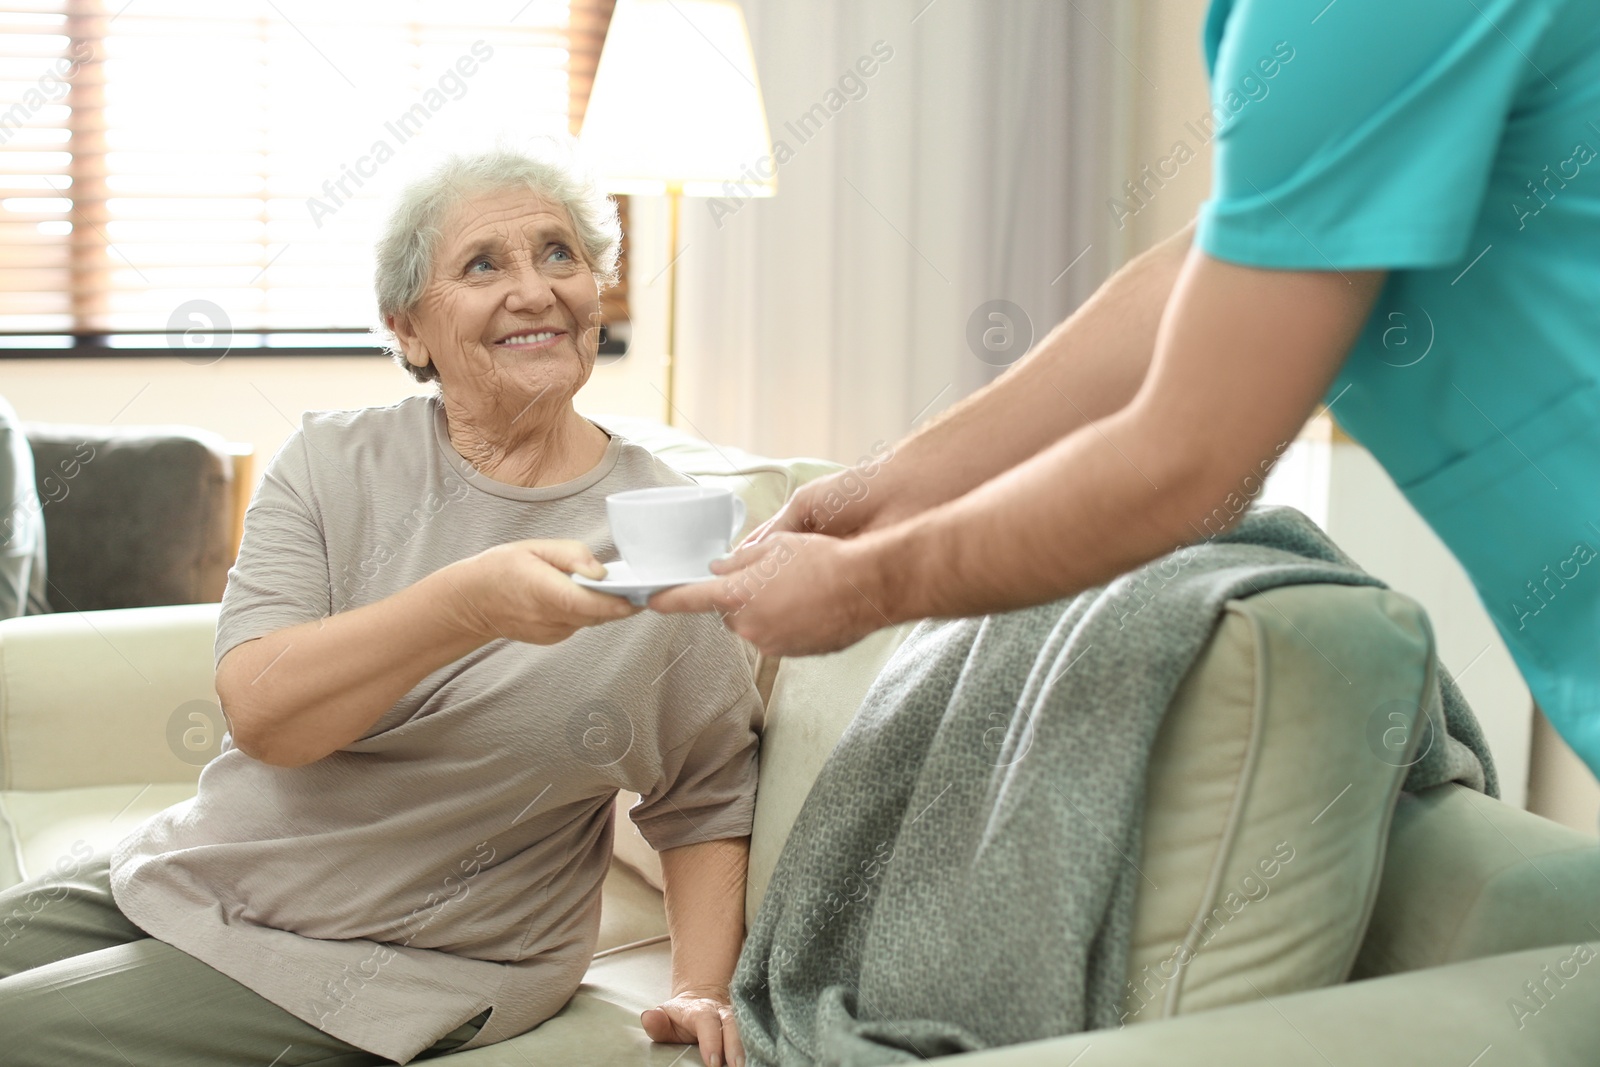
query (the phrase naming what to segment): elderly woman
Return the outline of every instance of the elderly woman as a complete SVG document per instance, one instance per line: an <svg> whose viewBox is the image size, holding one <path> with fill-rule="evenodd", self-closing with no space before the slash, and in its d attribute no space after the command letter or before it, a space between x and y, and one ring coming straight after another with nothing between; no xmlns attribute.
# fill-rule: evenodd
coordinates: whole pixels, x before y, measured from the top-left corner
<svg viewBox="0 0 1600 1067"><path fill-rule="evenodd" d="M686 482L649 454L577 414L572 401L595 365L600 289L614 280L620 236L614 206L566 167L503 150L450 161L406 191L378 247L377 302L405 369L438 391L385 407L311 413L273 459L252 505L218 620L216 684L232 742L204 769L196 798L155 815L105 856L76 856L65 870L0 893L0 917L40 899L28 922L0 935L0 1060L18 1065L400 1063L516 1037L559 1011L580 983L595 947L618 790L641 793L631 817L662 857L673 949L673 997L642 1019L652 1039L698 1043L708 1064L742 1061L726 993L743 935L742 899L754 789L756 697L744 652L711 618L641 614L622 600L579 588L569 574L601 575L598 558L612 551L603 502L610 492Z"/></svg>

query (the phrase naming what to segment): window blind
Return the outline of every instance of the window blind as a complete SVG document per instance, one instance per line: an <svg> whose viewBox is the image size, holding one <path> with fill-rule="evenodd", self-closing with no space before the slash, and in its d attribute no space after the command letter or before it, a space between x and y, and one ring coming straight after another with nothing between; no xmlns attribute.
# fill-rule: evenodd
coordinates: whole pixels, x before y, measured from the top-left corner
<svg viewBox="0 0 1600 1067"><path fill-rule="evenodd" d="M13 0L0 6L0 335L10 348L178 348L189 331L228 331L231 346L303 351L373 344L372 245L388 193L443 152L576 131L614 0L182 0ZM607 313L625 317L625 294L616 294Z"/></svg>

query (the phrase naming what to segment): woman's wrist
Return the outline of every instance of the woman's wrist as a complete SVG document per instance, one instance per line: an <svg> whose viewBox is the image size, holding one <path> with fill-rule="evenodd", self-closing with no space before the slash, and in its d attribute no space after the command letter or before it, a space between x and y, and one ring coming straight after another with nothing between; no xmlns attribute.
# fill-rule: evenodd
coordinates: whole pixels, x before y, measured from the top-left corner
<svg viewBox="0 0 1600 1067"><path fill-rule="evenodd" d="M708 999L724 1003L731 1003L731 985L732 977L731 973L720 981L698 981L685 979L681 982L675 982L671 994L672 998L687 997Z"/></svg>
<svg viewBox="0 0 1600 1067"><path fill-rule="evenodd" d="M426 588L432 607L431 617L439 621L454 642L464 645L458 655L464 655L498 636L494 616L495 606L493 601L497 587L488 571L493 565L493 557L485 552L442 567L419 582L418 586Z"/></svg>

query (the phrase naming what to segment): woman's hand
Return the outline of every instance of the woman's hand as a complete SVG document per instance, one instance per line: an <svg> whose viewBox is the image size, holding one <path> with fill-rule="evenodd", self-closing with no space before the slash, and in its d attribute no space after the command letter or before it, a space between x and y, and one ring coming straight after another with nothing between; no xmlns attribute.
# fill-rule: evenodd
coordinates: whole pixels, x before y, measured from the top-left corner
<svg viewBox="0 0 1600 1067"><path fill-rule="evenodd" d="M745 1058L727 991L722 989L700 991L691 989L679 993L659 1007L645 1011L640 1019L651 1041L667 1043L698 1043L700 1054L707 1067L720 1067L725 1063L731 1067L743 1067Z"/></svg>
<svg viewBox="0 0 1600 1067"><path fill-rule="evenodd" d="M453 592L447 599L461 628L487 641L502 638L542 645L558 643L583 627L630 617L642 610L623 599L580 587L569 578L573 572L598 579L605 569L582 542L563 540L525 540L499 545L440 570L437 574Z"/></svg>

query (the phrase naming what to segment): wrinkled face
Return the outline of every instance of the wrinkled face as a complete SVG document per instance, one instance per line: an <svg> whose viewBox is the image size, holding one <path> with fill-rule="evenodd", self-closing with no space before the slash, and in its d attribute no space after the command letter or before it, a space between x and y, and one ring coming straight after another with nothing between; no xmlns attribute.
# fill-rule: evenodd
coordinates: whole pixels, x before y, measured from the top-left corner
<svg viewBox="0 0 1600 1067"><path fill-rule="evenodd" d="M458 206L444 222L430 278L418 303L408 314L394 317L393 327L411 364L437 366L442 390L458 400L480 399L522 410L540 398L569 399L590 376L597 351L600 305L597 281L585 261L570 216L563 207L528 189L510 189L475 197Z"/></svg>

